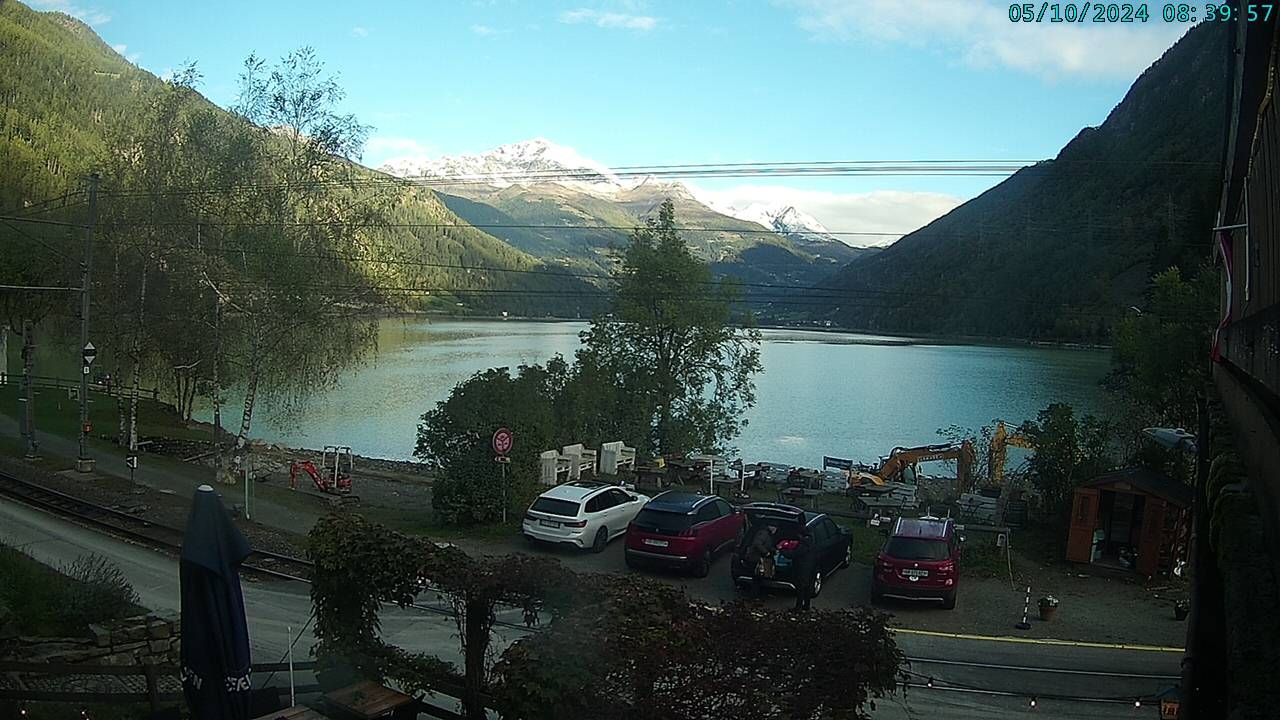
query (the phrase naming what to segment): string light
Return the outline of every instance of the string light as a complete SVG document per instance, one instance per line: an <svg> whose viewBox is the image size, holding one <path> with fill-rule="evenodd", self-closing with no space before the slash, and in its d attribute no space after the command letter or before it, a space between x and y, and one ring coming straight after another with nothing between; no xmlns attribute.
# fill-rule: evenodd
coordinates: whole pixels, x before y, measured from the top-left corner
<svg viewBox="0 0 1280 720"><path fill-rule="evenodd" d="M929 677L927 681L927 687L929 688L933 688L934 686L934 681L932 677Z"/></svg>
<svg viewBox="0 0 1280 720"><path fill-rule="evenodd" d="M1037 706L1037 698L1034 696L1032 696L1029 701L1029 707L1034 710Z"/></svg>
<svg viewBox="0 0 1280 720"><path fill-rule="evenodd" d="M1141 708L1142 704L1141 699L1139 698L1135 698L1134 703L1133 703L1135 708Z"/></svg>

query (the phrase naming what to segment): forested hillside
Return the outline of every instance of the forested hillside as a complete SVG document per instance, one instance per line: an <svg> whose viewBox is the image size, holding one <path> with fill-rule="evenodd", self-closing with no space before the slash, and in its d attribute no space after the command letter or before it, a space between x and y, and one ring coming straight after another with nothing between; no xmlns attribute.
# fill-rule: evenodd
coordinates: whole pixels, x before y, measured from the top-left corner
<svg viewBox="0 0 1280 720"><path fill-rule="evenodd" d="M1083 129L1055 158L1026 169L878 254L854 261L823 285L844 292L831 311L817 313L845 326L892 332L956 334L1105 341L1113 322L1132 305L1141 305L1151 277L1171 265L1190 271L1207 259L1218 184L1226 102L1227 23L1205 23L1195 27L1137 79L1125 97L1100 127Z"/></svg>
<svg viewBox="0 0 1280 720"><path fill-rule="evenodd" d="M162 205L140 208L124 169L122 142L137 142L139 135L156 129L142 127L165 92L166 83L125 61L79 20L59 12L36 12L16 1L0 5L0 212L44 212L78 220L84 216L85 178L91 170L103 173L100 215L120 221L120 214L155 211L164 212ZM455 307L458 300L468 309L489 312L507 309L524 314L563 314L589 310L592 287L574 278L549 278L526 272L468 272L465 268L506 268L526 271L540 266L534 258L481 231L468 227L428 190L412 188L353 164L348 170L357 186L377 189L382 213L365 224L391 226L361 228L361 252L342 259L356 272L398 289L385 298L398 307ZM181 123L202 115L193 131L205 132L203 145L174 160L178 165L168 179L171 187L190 186L207 190L221 182L208 174L213 163L196 157L203 151L229 153L239 119L190 92L167 121ZM31 241L31 233L49 235L47 228L0 226L5 242ZM206 233L224 221L210 204ZM513 295L496 291L537 290L511 303ZM576 290L586 292L587 301L564 294ZM182 237L194 237L190 227L184 227ZM72 192L68 201L49 202Z"/></svg>

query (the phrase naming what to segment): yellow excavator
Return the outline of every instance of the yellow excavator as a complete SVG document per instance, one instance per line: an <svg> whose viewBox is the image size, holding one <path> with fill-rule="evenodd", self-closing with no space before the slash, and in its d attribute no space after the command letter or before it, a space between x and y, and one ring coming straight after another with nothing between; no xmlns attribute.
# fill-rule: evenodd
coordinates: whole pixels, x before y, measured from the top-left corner
<svg viewBox="0 0 1280 720"><path fill-rule="evenodd" d="M899 447L894 449L878 468L872 471L854 469L849 472L849 485L851 489L869 486L882 486L889 482L914 482L918 472L917 465L922 462L941 460L955 460L957 464L957 483L961 493L966 491L972 479L975 454L972 442L967 439L959 443L932 445L909 448Z"/></svg>
<svg viewBox="0 0 1280 720"><path fill-rule="evenodd" d="M1034 449L1034 439L1016 430L1010 431L1003 420L998 420L991 439L988 457L989 476L990 486L1001 487L1004 481L1004 476L1007 459L1007 447L1011 446L1026 449Z"/></svg>

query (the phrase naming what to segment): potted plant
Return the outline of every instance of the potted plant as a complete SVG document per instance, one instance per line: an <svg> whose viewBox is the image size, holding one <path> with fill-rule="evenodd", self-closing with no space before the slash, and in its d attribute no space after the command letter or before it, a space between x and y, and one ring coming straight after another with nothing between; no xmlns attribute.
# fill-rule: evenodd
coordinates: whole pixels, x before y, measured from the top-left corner
<svg viewBox="0 0 1280 720"><path fill-rule="evenodd" d="M1052 596L1044 596L1039 599L1038 606L1041 620L1046 621L1051 620L1059 604L1058 598Z"/></svg>
<svg viewBox="0 0 1280 720"><path fill-rule="evenodd" d="M1174 611L1175 619L1179 621L1185 620L1189 612L1189 601L1182 599L1175 602L1174 607Z"/></svg>

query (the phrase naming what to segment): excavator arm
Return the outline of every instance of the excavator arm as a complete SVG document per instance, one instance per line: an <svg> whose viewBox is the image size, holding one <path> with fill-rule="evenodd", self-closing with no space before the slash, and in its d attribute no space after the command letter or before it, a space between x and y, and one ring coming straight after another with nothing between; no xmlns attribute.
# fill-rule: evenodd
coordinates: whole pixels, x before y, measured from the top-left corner
<svg viewBox="0 0 1280 720"><path fill-rule="evenodd" d="M941 460L955 460L957 464L957 480L962 492L967 488L971 480L975 454L971 441L967 440L960 443L924 446L912 448L896 447L874 473L859 472L855 471L850 473L850 487L869 484L882 485L888 482L899 481L904 469L922 462Z"/></svg>

